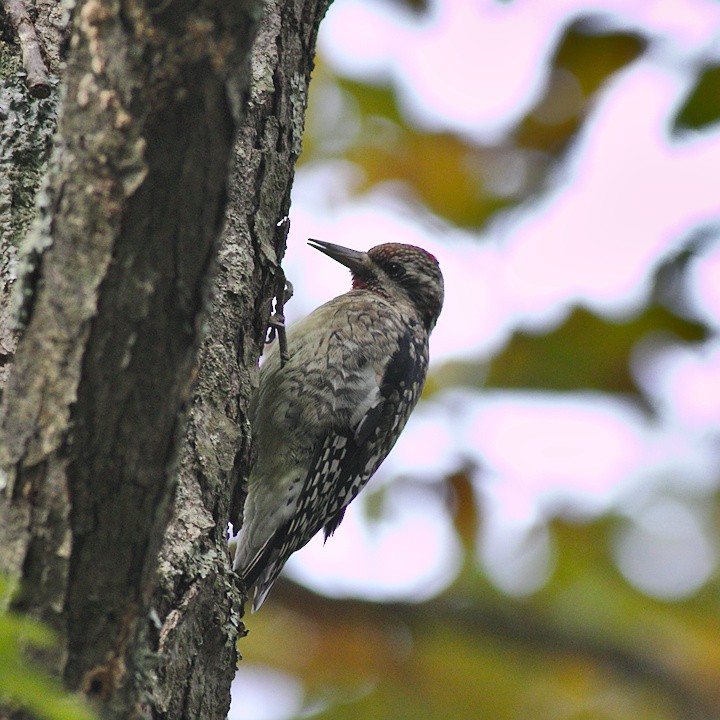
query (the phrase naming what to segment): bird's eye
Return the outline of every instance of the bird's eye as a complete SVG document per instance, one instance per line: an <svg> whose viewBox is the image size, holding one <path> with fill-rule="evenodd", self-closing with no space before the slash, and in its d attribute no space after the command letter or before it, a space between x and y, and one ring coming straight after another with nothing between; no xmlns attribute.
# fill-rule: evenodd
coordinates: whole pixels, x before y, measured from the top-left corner
<svg viewBox="0 0 720 720"><path fill-rule="evenodd" d="M386 272L391 278L395 279L399 279L405 276L406 272L405 268L401 264L394 262L389 262L385 267Z"/></svg>

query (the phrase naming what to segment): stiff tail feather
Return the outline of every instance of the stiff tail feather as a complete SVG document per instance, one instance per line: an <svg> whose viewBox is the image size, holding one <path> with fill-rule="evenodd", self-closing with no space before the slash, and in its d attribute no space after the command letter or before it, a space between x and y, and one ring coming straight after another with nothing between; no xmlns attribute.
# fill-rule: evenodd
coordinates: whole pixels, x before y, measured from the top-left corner
<svg viewBox="0 0 720 720"><path fill-rule="evenodd" d="M238 575L243 586L248 593L253 588L252 613L256 612L263 603L286 562L280 558L280 550L275 543L278 533L267 540L263 546L248 560L244 556L243 547L239 538L234 561L234 570Z"/></svg>
<svg viewBox="0 0 720 720"><path fill-rule="evenodd" d="M255 613L262 605L279 575L285 563L280 561L278 557L270 560L261 573L254 585L252 612Z"/></svg>

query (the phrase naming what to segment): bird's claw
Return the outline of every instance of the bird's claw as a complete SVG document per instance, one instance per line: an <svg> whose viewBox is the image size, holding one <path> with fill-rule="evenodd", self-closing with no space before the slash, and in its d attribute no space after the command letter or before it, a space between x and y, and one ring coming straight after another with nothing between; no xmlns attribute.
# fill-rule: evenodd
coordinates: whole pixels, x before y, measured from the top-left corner
<svg viewBox="0 0 720 720"><path fill-rule="evenodd" d="M265 342L270 344L277 336L280 347L280 354L281 368L289 359L289 354L287 344L285 320L283 312L284 306L293 295L293 287L291 282L287 281L281 268L278 269L277 288L275 300L275 312L271 315L268 326Z"/></svg>

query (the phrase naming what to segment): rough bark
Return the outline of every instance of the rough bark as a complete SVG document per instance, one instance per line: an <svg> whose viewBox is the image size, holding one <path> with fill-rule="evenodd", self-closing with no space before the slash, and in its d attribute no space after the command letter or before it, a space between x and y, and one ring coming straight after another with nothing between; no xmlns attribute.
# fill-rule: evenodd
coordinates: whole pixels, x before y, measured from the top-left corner
<svg viewBox="0 0 720 720"><path fill-rule="evenodd" d="M318 26L330 0L274 1L265 3L265 15L253 51L251 96L235 149L235 159L225 231L219 255L216 292L201 355L196 396L189 415L187 438L181 456L177 502L163 544L155 606L162 623L157 635L159 661L157 690L152 697L154 717L172 718L225 717L237 657L235 644L241 632L241 600L229 563L226 532L228 517L237 529L244 496L243 483L251 457L246 409L256 379L257 363L269 317L277 262L284 253L294 164L300 152L307 93Z"/></svg>
<svg viewBox="0 0 720 720"><path fill-rule="evenodd" d="M284 250L293 164L299 152L306 97L318 24L328 0L268 1L250 66L246 59L258 14L252 1L142 2L135 0L84 0L75 6L70 56L64 80L64 102L50 172L39 201L40 215L16 271L11 227L0 248L7 272L0 294L0 359L7 362L13 351L5 292L14 280L17 311L24 327L4 393L0 435L3 473L0 477L0 569L21 576L23 591L15 605L54 626L62 640L61 651L51 661L69 685L100 699L108 715L175 718L225 717L235 663L241 599L229 568L225 531L228 516L236 519L243 493L238 488L250 458L245 410L270 308L274 272ZM226 233L218 254L218 238L226 205L228 168L241 109ZM214 268L218 273L212 312L207 312Z"/></svg>

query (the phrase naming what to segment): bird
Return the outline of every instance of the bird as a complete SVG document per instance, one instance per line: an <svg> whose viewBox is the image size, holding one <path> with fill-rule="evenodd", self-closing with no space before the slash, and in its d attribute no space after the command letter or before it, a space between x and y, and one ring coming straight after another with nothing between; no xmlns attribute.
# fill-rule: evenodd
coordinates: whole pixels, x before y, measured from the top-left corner
<svg viewBox="0 0 720 720"><path fill-rule="evenodd" d="M351 270L352 289L322 305L287 330L288 359L282 363L277 343L272 345L260 369L258 387L249 406L255 458L248 477L243 522L236 539L233 566L246 592L253 590L253 613L261 607L288 558L322 529L326 542L342 522L345 510L381 464L397 440L419 398L426 379L428 363L428 339L437 322L444 299L443 277L436 257L422 248L402 243L383 243L363 252L311 238L308 244Z"/></svg>

